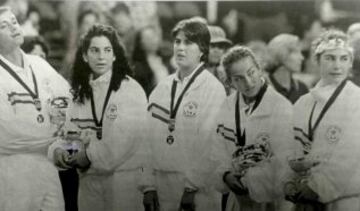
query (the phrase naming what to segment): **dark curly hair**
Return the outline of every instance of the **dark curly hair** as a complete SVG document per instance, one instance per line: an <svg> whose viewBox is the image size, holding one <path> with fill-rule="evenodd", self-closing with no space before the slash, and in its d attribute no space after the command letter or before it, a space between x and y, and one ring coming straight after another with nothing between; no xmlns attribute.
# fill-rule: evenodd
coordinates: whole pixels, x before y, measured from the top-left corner
<svg viewBox="0 0 360 211"><path fill-rule="evenodd" d="M199 59L202 61L206 63L208 60L209 49L210 43L210 33L206 24L199 21L195 19L186 19L179 22L177 24L172 31L172 35L174 39L180 31L182 31L187 39L197 44L198 45L200 50L203 54L203 56Z"/></svg>
<svg viewBox="0 0 360 211"><path fill-rule="evenodd" d="M89 65L83 59L83 54L86 54L90 45L92 38L97 37L104 36L109 39L110 43L111 43L116 60L113 62L112 71L112 75L110 83L110 89L113 91L117 91L120 87L122 80L127 79L127 75L131 77L132 73L129 65L125 55L125 51L123 46L120 42L117 34L114 28L110 26L104 25L94 25L84 36L81 40L80 45L77 50L76 57L73 65L72 88L73 93L74 97L74 101L80 103L84 103L85 99L90 99L91 94L92 90L89 84L90 76L92 71Z"/></svg>

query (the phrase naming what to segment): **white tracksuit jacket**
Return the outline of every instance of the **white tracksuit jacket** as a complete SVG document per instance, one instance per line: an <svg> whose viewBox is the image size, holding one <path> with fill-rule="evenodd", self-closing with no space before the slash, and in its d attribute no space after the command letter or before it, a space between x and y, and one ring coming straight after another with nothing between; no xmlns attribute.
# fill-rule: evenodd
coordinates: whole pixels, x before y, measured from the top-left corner
<svg viewBox="0 0 360 211"><path fill-rule="evenodd" d="M359 128L360 110L360 106L359 102L360 96L360 89L351 82L347 81L345 87L326 113L315 132L309 157L319 160L320 164L311 169L311 175L309 178L309 187L319 195L320 201L326 204L326 209L330 211L335 211L346 210L351 211L360 209L360 161L360 132ZM320 81L310 93L304 96L295 104L294 116L297 139L302 139L302 134L308 135L308 124L311 111L315 101L317 104L314 111L312 122L313 125L326 102L337 87L333 86L326 86Z"/></svg>
<svg viewBox="0 0 360 211"><path fill-rule="evenodd" d="M1 66L0 67L0 163L0 210L16 210L20 211L25 210L64 210L64 205L61 187L56 168L47 160L46 153L49 145L55 140L54 135L58 127L50 123L49 115L50 109L50 101L58 97L69 97L69 86L66 80L61 76L45 61L37 56L28 55L23 53L24 63L24 68L16 66L1 56L0 58L12 68L25 82L30 89L34 90L34 84L32 79L31 68L35 75L38 87L42 108L40 112L35 108L33 99L23 87ZM40 113L43 118L43 122L37 122Z"/></svg>
<svg viewBox="0 0 360 211"><path fill-rule="evenodd" d="M102 139L98 140L96 136L96 126L93 119L90 100L85 100L84 104L73 103L69 111L67 126L71 125L80 131L92 131L90 134L90 142L86 144L86 152L91 164L90 168L86 171L80 174L79 207L79 211L104 210L110 211L127 210L142 210L142 191L145 187L142 178L142 164L145 158L146 151L144 134L144 125L147 113L147 100L144 92L140 85L128 75L122 82L119 89L111 94L104 115L102 130ZM97 118L100 119L105 98L110 81L112 72L110 71L95 80L90 80L90 85L93 91ZM55 149L59 145L59 141L51 148Z"/></svg>
<svg viewBox="0 0 360 211"><path fill-rule="evenodd" d="M157 186L160 202L161 209L168 211L177 210L180 205L180 199L185 187L195 188L199 189L195 201L198 210L217 210L220 206L220 196L216 194L210 186L209 176L213 173L214 167L213 162L209 160L210 151L213 143L210 138L212 128L215 127L215 116L219 109L222 102L226 96L225 91L221 83L210 73L205 69L195 80L184 96L176 116L176 120L175 129L172 133L174 140L173 144L168 144L166 140L169 134L168 125L172 84L174 79L178 81L175 99L176 102L181 92L194 72L190 75L184 78L182 82L178 79L178 73L170 75L155 88L150 97L149 104L149 131L148 140L151 145L152 155L150 163L156 171Z"/></svg>
<svg viewBox="0 0 360 211"><path fill-rule="evenodd" d="M292 106L288 100L278 93L269 85L257 107L251 114L245 112L250 108L244 101L241 94L239 98L241 134L245 130L246 138L245 147L254 146L263 146L268 155L266 159L259 162L253 167L250 167L242 179L242 181L249 191L249 195L237 196L232 192L228 201L227 210L255 210L265 210L266 204L272 203L271 207L275 206L275 210L287 210L289 204L284 202L283 198L282 189L283 178L289 170L286 160L292 146L293 135L292 134ZM225 172L233 169L232 162L232 155L239 147L237 146L235 112L236 99L238 94L237 92L229 96L225 101L219 114L217 119L218 123L216 134L214 132L214 138L220 143L214 151L223 151L222 164L217 171L220 181Z"/></svg>

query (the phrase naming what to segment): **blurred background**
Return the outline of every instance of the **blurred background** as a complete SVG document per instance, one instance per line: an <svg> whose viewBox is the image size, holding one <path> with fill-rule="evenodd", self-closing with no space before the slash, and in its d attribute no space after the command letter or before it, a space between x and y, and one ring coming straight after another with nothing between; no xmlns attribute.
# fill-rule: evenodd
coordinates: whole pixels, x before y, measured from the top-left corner
<svg viewBox="0 0 360 211"><path fill-rule="evenodd" d="M77 45L83 33L92 25L96 23L105 23L114 26L118 31L123 43L126 48L129 60L136 62L134 50L139 48L145 51L157 51L162 58L166 67L171 63L172 49L171 30L178 21L182 19L196 16L210 24L221 26L226 33L227 38L235 44L244 44L255 41L266 45L273 37L281 33L290 33L298 36L301 40L302 51L304 58L302 72L304 81L311 85L313 79L307 79L307 74L312 74L311 62L308 58L311 41L321 32L324 27L336 27L346 31L350 24L360 21L360 0L301 0L231 1L131 1L57 1L17 0L0 0L0 4L12 7L29 39L40 36L42 42L46 44L40 50L46 51L44 56L53 66L59 72L69 80L71 73L71 65ZM150 32L142 29L149 27L153 30Z"/></svg>

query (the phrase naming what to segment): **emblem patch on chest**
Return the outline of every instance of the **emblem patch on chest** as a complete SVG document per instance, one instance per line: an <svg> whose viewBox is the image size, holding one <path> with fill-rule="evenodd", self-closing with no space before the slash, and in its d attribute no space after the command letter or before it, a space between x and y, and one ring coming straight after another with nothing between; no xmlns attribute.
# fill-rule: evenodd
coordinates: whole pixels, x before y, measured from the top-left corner
<svg viewBox="0 0 360 211"><path fill-rule="evenodd" d="M341 128L335 125L331 125L331 127L330 125L326 131L326 135L325 135L327 140L330 144L335 143L337 143L339 141L342 134L342 132Z"/></svg>
<svg viewBox="0 0 360 211"><path fill-rule="evenodd" d="M106 115L108 119L113 120L115 120L116 119L118 114L118 110L117 105L113 104L110 104L108 107Z"/></svg>
<svg viewBox="0 0 360 211"><path fill-rule="evenodd" d="M196 117L198 108L198 104L196 102L192 101L187 103L186 103L183 108L183 115L186 117Z"/></svg>

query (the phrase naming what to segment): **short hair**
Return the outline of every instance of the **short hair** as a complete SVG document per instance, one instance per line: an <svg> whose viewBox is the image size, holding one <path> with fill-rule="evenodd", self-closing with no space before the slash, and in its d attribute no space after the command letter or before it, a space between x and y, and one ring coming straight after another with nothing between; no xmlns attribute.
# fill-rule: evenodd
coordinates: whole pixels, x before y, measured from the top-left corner
<svg viewBox="0 0 360 211"><path fill-rule="evenodd" d="M203 55L200 59L200 61L207 62L209 50L210 40L210 34L207 25L201 22L194 19L186 19L177 23L173 30L172 31L172 35L174 39L180 31L184 32L186 38L191 41L197 44L198 45L200 50L203 54Z"/></svg>
<svg viewBox="0 0 360 211"><path fill-rule="evenodd" d="M111 14L117 14L123 12L127 14L128 15L130 15L130 10L128 6L124 3L122 2L120 2L116 4L111 10Z"/></svg>
<svg viewBox="0 0 360 211"><path fill-rule="evenodd" d="M21 47L24 51L25 53L29 53L33 50L36 45L40 45L44 52L46 56L47 57L49 53L49 49L47 44L43 37L39 36L28 36L24 37L24 42Z"/></svg>
<svg viewBox="0 0 360 211"><path fill-rule="evenodd" d="M301 47L300 46L299 37L295 35L283 33L276 36L268 43L268 49L271 57L270 61L272 64L272 66L277 67L282 65L287 55L295 48Z"/></svg>
<svg viewBox="0 0 360 211"><path fill-rule="evenodd" d="M319 37L312 42L312 48L313 56L314 54L316 60L319 61L320 57L325 50L329 50L329 48L333 49L338 48L342 48L348 51L349 51L350 57L353 58L353 50L351 46L347 35L342 31L337 29L330 29L326 31L319 35Z"/></svg>
<svg viewBox="0 0 360 211"><path fill-rule="evenodd" d="M91 9L89 9L82 11L78 16L77 23L78 25L82 24L82 23L84 19L87 15L94 15L97 20L99 20L99 15L95 10Z"/></svg>
<svg viewBox="0 0 360 211"><path fill-rule="evenodd" d="M235 62L240 61L246 58L251 58L257 69L262 70L260 64L255 55L251 49L245 46L242 46L238 45L229 49L227 53L225 53L222 59L222 65L223 65L227 75L228 79L230 79L230 68Z"/></svg>
<svg viewBox="0 0 360 211"><path fill-rule="evenodd" d="M347 31L347 35L351 38L352 37L354 33L359 32L360 32L360 22L357 22L352 24L348 27Z"/></svg>

